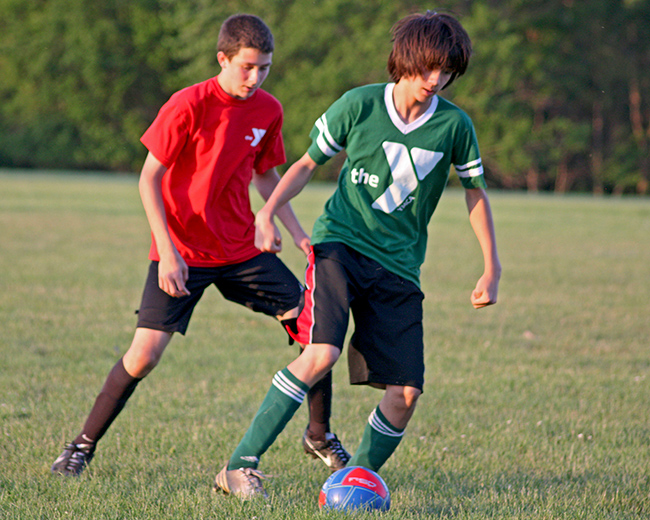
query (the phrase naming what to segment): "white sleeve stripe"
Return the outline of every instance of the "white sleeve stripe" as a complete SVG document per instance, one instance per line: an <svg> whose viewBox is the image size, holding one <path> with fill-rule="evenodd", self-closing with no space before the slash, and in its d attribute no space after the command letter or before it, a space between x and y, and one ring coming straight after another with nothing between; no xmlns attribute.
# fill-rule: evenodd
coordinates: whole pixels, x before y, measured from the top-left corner
<svg viewBox="0 0 650 520"><path fill-rule="evenodd" d="M337 152L329 147L326 142L324 138L322 132L318 137L316 142L318 147L325 156L331 157L336 156Z"/></svg>
<svg viewBox="0 0 650 520"><path fill-rule="evenodd" d="M342 151L343 147L339 145L336 141L332 136L329 131L326 115L324 113L320 119L323 125L323 131L326 137L332 148L338 151Z"/></svg>
<svg viewBox="0 0 650 520"><path fill-rule="evenodd" d="M456 169L465 170L472 168L472 167L481 165L482 161L480 158L462 165L454 165Z"/></svg>
<svg viewBox="0 0 650 520"><path fill-rule="evenodd" d="M404 435L404 431L396 431L391 427L387 425L383 422L377 417L376 410L373 410L369 417L368 421L371 427L380 433L388 436L395 437L401 437Z"/></svg>
<svg viewBox="0 0 650 520"><path fill-rule="evenodd" d="M273 384L276 388L289 397L299 403L303 402L306 395L306 392L301 389L287 378L285 375L280 372L275 374L273 380Z"/></svg>
<svg viewBox="0 0 650 520"><path fill-rule="evenodd" d="M482 175L484 172L481 159L479 158L462 165L455 164L454 166L457 173L460 178L467 178L476 177Z"/></svg>
<svg viewBox="0 0 650 520"><path fill-rule="evenodd" d="M481 165L477 168L473 168L466 170L462 170L456 169L456 171L459 177L464 178L479 177L477 176L483 175L484 171L482 165Z"/></svg>
<svg viewBox="0 0 650 520"><path fill-rule="evenodd" d="M332 157L342 150L342 146L338 145L329 132L325 114L316 121L315 126L319 129L319 134L317 140L317 144L320 150L327 156Z"/></svg>

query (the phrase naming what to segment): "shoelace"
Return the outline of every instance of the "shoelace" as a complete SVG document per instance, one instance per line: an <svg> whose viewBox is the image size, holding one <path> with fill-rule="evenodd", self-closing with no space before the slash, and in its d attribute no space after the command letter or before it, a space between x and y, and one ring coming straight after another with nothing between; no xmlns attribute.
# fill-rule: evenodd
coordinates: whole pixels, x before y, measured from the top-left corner
<svg viewBox="0 0 650 520"><path fill-rule="evenodd" d="M346 463L349 459L349 456L336 436L332 439L330 439L328 443L333 452L342 460Z"/></svg>
<svg viewBox="0 0 650 520"><path fill-rule="evenodd" d="M266 494L262 485L261 480L265 479L268 477L259 471L251 468L242 468L242 471L250 485L256 493Z"/></svg>
<svg viewBox="0 0 650 520"><path fill-rule="evenodd" d="M81 447L83 445L73 445L68 446L69 449L73 450L73 452L69 459L66 465L66 471L73 471L77 472L84 467L90 457L92 457L92 452L88 452Z"/></svg>
<svg viewBox="0 0 650 520"><path fill-rule="evenodd" d="M66 468L69 471L76 471L82 467L85 464L86 454L80 450L74 452L69 459Z"/></svg>

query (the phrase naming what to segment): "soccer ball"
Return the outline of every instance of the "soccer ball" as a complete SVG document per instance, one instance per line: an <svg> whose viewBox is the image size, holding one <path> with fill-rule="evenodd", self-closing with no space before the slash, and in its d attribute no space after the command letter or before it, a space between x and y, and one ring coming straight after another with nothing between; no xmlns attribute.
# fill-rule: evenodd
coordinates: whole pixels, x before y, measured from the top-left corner
<svg viewBox="0 0 650 520"><path fill-rule="evenodd" d="M378 474L371 470L363 467L355 466L344 468L333 473L326 481L322 487L319 496L319 509L348 510L360 509L386 511L390 508L390 492L385 482Z"/></svg>

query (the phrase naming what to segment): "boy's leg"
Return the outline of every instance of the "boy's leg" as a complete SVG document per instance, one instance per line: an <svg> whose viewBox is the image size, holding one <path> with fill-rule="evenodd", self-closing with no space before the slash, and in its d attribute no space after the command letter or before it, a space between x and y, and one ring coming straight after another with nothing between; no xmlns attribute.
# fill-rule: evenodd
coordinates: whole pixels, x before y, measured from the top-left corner
<svg viewBox="0 0 650 520"><path fill-rule="evenodd" d="M333 471L344 468L351 457L336 435L331 432L330 424L332 396L332 372L330 371L311 387L308 392L308 400L309 422L303 434L302 441L304 452L314 458L319 458ZM297 318L279 319L289 334L289 344L295 343L294 336L298 334L297 323ZM301 344L301 353L304 348ZM298 309L293 309L292 314Z"/></svg>
<svg viewBox="0 0 650 520"><path fill-rule="evenodd" d="M300 356L285 368L274 376L273 382L264 401L247 432L229 461L229 469L247 467L256 468L260 457L274 441L278 434L282 431L302 402L310 387L320 380L332 367L340 355L340 351L337 347L330 345L308 345Z"/></svg>
<svg viewBox="0 0 650 520"><path fill-rule="evenodd" d="M308 345L303 353L286 368L277 373L265 398L249 428L230 458L228 465L216 476L215 489L240 496L247 497L260 491L251 490L249 480L241 470L257 468L260 458L271 445L295 413L304 399L310 387L320 380L329 371L340 355L340 349L331 345Z"/></svg>
<svg viewBox="0 0 650 520"><path fill-rule="evenodd" d="M332 392L332 372L330 371L319 381L311 387L308 393L309 419L309 423L307 427L307 431L309 438L320 441L324 441L327 433L331 432L330 427Z"/></svg>
<svg viewBox="0 0 650 520"><path fill-rule="evenodd" d="M352 364L357 370L350 370L351 379L355 382L386 388L385 393L378 407L372 412L366 425L361 444L347 465L364 466L376 471L382 466L395 450L413 413L424 382L424 353L422 322L422 306L423 294L417 286L384 269L368 258L365 271L374 273L374 282L367 292L367 297L351 304L355 323L355 331L349 353L354 350Z"/></svg>
<svg viewBox="0 0 650 520"><path fill-rule="evenodd" d="M302 289L300 283L286 266L276 255L264 253L249 260L222 270L223 278L217 283L217 287L225 298L255 311L276 317L289 335L289 344L296 342L298 332L297 321L301 306ZM332 394L332 379L329 372L308 391L309 416L309 424L303 437L303 446L307 453L322 460L333 470L343 468L350 455L345 451L337 437L330 430Z"/></svg>
<svg viewBox="0 0 650 520"><path fill-rule="evenodd" d="M332 395L332 373L330 371L319 381L312 386L308 392L309 422L305 433L313 440L318 441L326 441L326 433L330 433L330 426ZM295 343L294 336L298 333L297 324L298 309L294 309L284 316L278 318L289 336L289 345ZM304 346L300 344L300 354L304 350Z"/></svg>
<svg viewBox="0 0 650 520"><path fill-rule="evenodd" d="M350 457L349 453L344 448L336 435L331 432L330 425L332 398L332 372L330 371L311 387L308 392L308 412L309 422L303 434L302 441L304 452L315 458L319 458L333 471L344 468ZM298 332L296 317L279 317L280 322L285 328L289 336L290 345L295 342L294 337ZM286 314L292 316L297 315L298 309L295 309ZM300 345L302 354L304 346Z"/></svg>
<svg viewBox="0 0 650 520"><path fill-rule="evenodd" d="M139 382L155 368L172 337L171 333L149 329L137 328L131 346L124 356L116 364L110 372L100 392L81 432L74 442L82 442L95 444L99 441L123 408Z"/></svg>
<svg viewBox="0 0 650 520"><path fill-rule="evenodd" d="M242 468L257 468L261 456L271 445L301 405L309 389L308 385L298 379L286 368L275 374L270 388L249 428L230 458L228 465L228 471Z"/></svg>
<svg viewBox="0 0 650 520"><path fill-rule="evenodd" d="M54 463L51 469L53 473L69 476L78 476L93 457L96 445L122 410L138 384L158 363L171 338L171 334L156 330L137 328L131 347L125 355L111 369L100 392L81 431Z"/></svg>
<svg viewBox="0 0 650 520"><path fill-rule="evenodd" d="M151 262L149 267L138 315L138 320L132 344L124 356L111 370L80 434L69 444L54 463L51 469L53 473L69 476L78 476L93 457L96 444L104 434L125 405L140 380L146 376L158 363L174 332L185 334L194 308L200 299L206 287L213 283L214 273L209 269L189 267L189 279L185 283L191 295L180 298L172 297L159 287L158 276L158 262Z"/></svg>
<svg viewBox="0 0 650 520"><path fill-rule="evenodd" d="M329 421L331 414L332 386L332 372L330 371L308 391L309 423L303 434L302 441L304 452L314 458L318 458L332 471L336 471L345 467L350 459L350 455L336 435L331 431Z"/></svg>
<svg viewBox="0 0 650 520"><path fill-rule="evenodd" d="M306 432L312 440L324 441L326 434L330 432L331 405L332 399L332 374L330 370L320 381L318 381L308 390L309 422ZM278 318L289 336L289 344L292 345L295 341L294 336L298 334L297 322L298 308L291 310L284 316ZM304 349L304 345L300 345L300 355Z"/></svg>
<svg viewBox="0 0 650 520"><path fill-rule="evenodd" d="M411 387L388 385L384 396L378 407L371 413L362 438L361 444L349 462L349 466L361 466L378 471L395 450L403 437L404 431L415 409L417 399L421 393L419 389Z"/></svg>

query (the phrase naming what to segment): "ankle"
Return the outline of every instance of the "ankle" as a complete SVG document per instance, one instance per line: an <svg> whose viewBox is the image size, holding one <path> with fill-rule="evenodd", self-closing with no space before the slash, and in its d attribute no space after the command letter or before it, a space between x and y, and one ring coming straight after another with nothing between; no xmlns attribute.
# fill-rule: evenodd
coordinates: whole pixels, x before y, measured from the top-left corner
<svg viewBox="0 0 650 520"><path fill-rule="evenodd" d="M315 426L313 425L309 425L306 431L306 434L309 439L313 441L321 441L321 442L326 440L326 435L329 431L325 425L319 425Z"/></svg>
<svg viewBox="0 0 650 520"><path fill-rule="evenodd" d="M96 442L88 437L82 433L77 436L73 441L73 444L80 446L82 446L84 450L89 451L95 449Z"/></svg>

